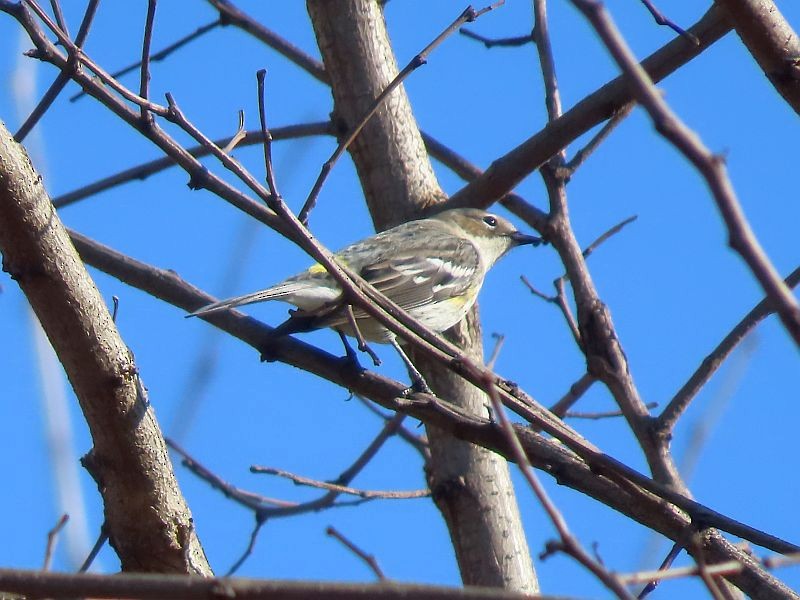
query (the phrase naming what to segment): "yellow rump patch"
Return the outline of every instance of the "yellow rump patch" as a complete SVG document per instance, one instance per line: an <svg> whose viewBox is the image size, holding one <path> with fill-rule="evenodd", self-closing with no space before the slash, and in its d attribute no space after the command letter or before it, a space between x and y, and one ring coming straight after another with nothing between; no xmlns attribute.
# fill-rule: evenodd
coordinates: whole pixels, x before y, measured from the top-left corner
<svg viewBox="0 0 800 600"><path fill-rule="evenodd" d="M327 274L327 270L320 263L316 263L308 268L308 272L313 275L322 274ZM348 266L346 262L339 259L340 263L345 266Z"/></svg>

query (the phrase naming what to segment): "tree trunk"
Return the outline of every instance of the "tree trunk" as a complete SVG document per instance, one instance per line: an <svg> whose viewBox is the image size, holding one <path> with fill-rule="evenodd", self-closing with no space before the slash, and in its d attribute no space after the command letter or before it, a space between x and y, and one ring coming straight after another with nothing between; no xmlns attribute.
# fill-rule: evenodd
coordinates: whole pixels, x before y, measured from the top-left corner
<svg viewBox="0 0 800 600"><path fill-rule="evenodd" d="M510 590L536 592L538 587L513 490L507 463L503 458L482 448L460 441L433 427L428 427L432 457L426 471L434 498L448 526L464 584L500 587ZM362 131L350 149L376 229L380 230L418 216L421 211L445 198L435 176L404 90L401 86L392 93ZM345 131L357 123L376 97L387 87L398 72L380 6L373 0L334 2L327 0L309 0L307 4L322 55L332 86L336 116ZM482 392L444 368L420 362L419 366L434 391L475 413L485 415L487 400ZM480 327L474 312L448 336L478 360L482 359Z"/></svg>

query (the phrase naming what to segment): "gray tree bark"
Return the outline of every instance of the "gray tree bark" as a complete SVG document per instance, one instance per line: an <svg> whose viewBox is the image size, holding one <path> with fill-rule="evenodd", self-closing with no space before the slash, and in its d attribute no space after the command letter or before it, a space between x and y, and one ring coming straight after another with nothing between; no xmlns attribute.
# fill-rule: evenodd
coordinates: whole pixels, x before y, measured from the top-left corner
<svg viewBox="0 0 800 600"><path fill-rule="evenodd" d="M510 590L536 592L538 587L520 517L507 463L503 458L480 447L457 440L441 430L429 426L431 458L426 471L434 499L448 526L464 584L500 587ZM415 217L426 208L443 200L445 196L436 179L403 87L393 92L369 122L349 149L357 170L376 229L380 230ZM307 5L333 91L335 114L345 132L356 123L397 74L397 67L380 7L374 0L345 1L309 0ZM418 365L434 391L461 403L462 407L476 414L485 415L488 401L482 392L447 370L419 360ZM477 313L471 315L448 336L477 360L482 360L481 336Z"/></svg>
<svg viewBox="0 0 800 600"><path fill-rule="evenodd" d="M20 285L48 337L70 381L87 421L94 445L82 462L96 481L103 500L106 531L125 571L212 575L211 569L192 525L191 514L179 490L163 438L130 350L126 347L100 295L76 251L26 153L0 121L0 249L3 255L3 268Z"/></svg>

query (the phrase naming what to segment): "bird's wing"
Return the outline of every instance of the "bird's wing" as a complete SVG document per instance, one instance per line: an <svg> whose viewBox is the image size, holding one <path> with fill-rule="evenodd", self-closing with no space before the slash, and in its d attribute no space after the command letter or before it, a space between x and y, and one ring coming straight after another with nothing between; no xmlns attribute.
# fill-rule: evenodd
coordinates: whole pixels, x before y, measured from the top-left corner
<svg viewBox="0 0 800 600"><path fill-rule="evenodd" d="M337 256L374 287L405 310L410 311L427 304L461 296L475 280L465 276L481 268L480 258L474 245L466 240L434 231L410 240L401 247L393 246L387 251L384 245L375 246L372 261L360 265L357 257L365 256L364 251L351 254L352 246ZM301 311L281 327L282 334L327 327L348 329L350 319L344 306L337 300L315 311ZM364 320L368 318L367 312L353 306L353 316L360 324L361 333L368 337L375 333Z"/></svg>
<svg viewBox="0 0 800 600"><path fill-rule="evenodd" d="M361 268L358 272L364 279L406 311L412 310L422 305L462 295L474 279L468 276L481 268L478 253L474 245L467 240L446 236L407 248L399 248L390 256Z"/></svg>

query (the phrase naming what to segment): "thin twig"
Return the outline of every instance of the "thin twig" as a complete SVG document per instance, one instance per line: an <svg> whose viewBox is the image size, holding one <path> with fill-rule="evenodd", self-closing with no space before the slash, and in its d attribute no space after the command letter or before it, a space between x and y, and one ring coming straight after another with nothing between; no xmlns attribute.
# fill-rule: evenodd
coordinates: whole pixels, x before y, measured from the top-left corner
<svg viewBox="0 0 800 600"><path fill-rule="evenodd" d="M366 553L332 526L326 527L326 533L340 542L363 561L373 572L380 581L387 581L388 579L380 568L374 555Z"/></svg>
<svg viewBox="0 0 800 600"><path fill-rule="evenodd" d="M694 398L734 350L757 325L768 316L775 312L772 300L768 297L762 300L742 318L732 330L720 342L711 353L704 358L700 365L670 401L658 417L653 429L661 435L669 435L680 417ZM793 288L800 284L800 267L797 267L785 280L786 286Z"/></svg>
<svg viewBox="0 0 800 600"><path fill-rule="evenodd" d="M582 164L589 158L600 145L613 131L631 112L635 104L634 102L628 102L617 109L611 117L591 139L588 143L575 154L572 159L565 163L557 175L562 179L568 181Z"/></svg>
<svg viewBox="0 0 800 600"><path fill-rule="evenodd" d="M16 133L14 137L15 141L22 142L45 113L63 89L71 77L69 71L61 71L50 87L45 93L39 103L34 109ZM85 41L98 6L99 0L90 0L85 11L75 42L76 47L81 47ZM70 67L75 68L74 63Z"/></svg>
<svg viewBox="0 0 800 600"><path fill-rule="evenodd" d="M112 304L113 308L112 313L112 322L116 323L117 318L120 304L120 300L118 296L112 294Z"/></svg>
<svg viewBox="0 0 800 600"><path fill-rule="evenodd" d="M699 575L700 568L697 564L691 566L670 568L665 570L643 571L632 573L622 573L618 574L619 579L626 585L632 585L657 581L680 579ZM739 561L732 560L705 566L706 572L712 575L729 576L743 572L748 567ZM784 555L780 555L764 558L757 562L768 569L782 568L788 566L794 566L800 563L800 553L791 553Z"/></svg>
<svg viewBox="0 0 800 600"><path fill-rule="evenodd" d="M687 533L674 543L672 547L664 559L659 567L659 572L663 572L669 569L685 547L686 541L684 538L691 534ZM642 600L653 591L654 591L662 579L652 578L644 587L637 597L637 600Z"/></svg>
<svg viewBox="0 0 800 600"><path fill-rule="evenodd" d="M253 473L274 475L288 479L298 485L311 487L359 497L366 499L415 499L430 496L430 490L395 491L373 490L366 490L318 480L298 475L284 470L266 466L252 465L249 470Z"/></svg>
<svg viewBox="0 0 800 600"><path fill-rule="evenodd" d="M497 333L492 333L492 338L496 341L492 351L489 359L487 363L487 368L493 370L496 362L498 358L505 341L505 335Z"/></svg>
<svg viewBox="0 0 800 600"><path fill-rule="evenodd" d="M245 13L228 0L207 0L219 13L221 23L226 26L231 25L239 28L275 50L290 61L303 69L314 78L329 85L329 80L325 71L324 65L318 60L284 38L265 27L258 21Z"/></svg>
<svg viewBox="0 0 800 600"><path fill-rule="evenodd" d="M225 576L229 577L236 573L248 558L252 555L258 535L266 520L260 518L256 518L255 525L250 535L247 547L237 560L231 566Z"/></svg>
<svg viewBox="0 0 800 600"><path fill-rule="evenodd" d="M136 180L144 180L155 174L179 164L175 157L168 155L164 157L140 164L53 198L53 203L56 208L64 207L117 186ZM326 121L280 127L270 130L274 141L305 137L331 134L331 123ZM236 146L246 146L263 143L263 137L260 131L247 131L242 139ZM186 149L187 154L195 158L201 158L211 154L211 149L204 145L200 144ZM230 153L229 147L238 133L233 136L229 136L211 141L214 146L222 148L223 152Z"/></svg>
<svg viewBox="0 0 800 600"><path fill-rule="evenodd" d="M600 420L624 416L623 412L619 410L615 410L613 411L587 412L573 411L567 411L564 415L565 418L590 420ZM651 402L644 405L649 409L657 407L659 403Z"/></svg>
<svg viewBox="0 0 800 600"><path fill-rule="evenodd" d="M550 407L550 411L554 414L560 417L564 417L569 409L577 402L596 380L595 377L587 372L582 375L576 382L571 385L567 393L560 399Z"/></svg>
<svg viewBox="0 0 800 600"><path fill-rule="evenodd" d="M408 430L408 428L402 425L396 425L395 434L414 448L421 456L425 460L429 460L429 449L426 440L424 436L417 435ZM406 417L401 413L397 413L393 415L385 415L373 402L358 394L354 396L371 412L380 418L384 420L387 424L397 417Z"/></svg>
<svg viewBox="0 0 800 600"><path fill-rule="evenodd" d="M627 225L637 220L638 216L634 215L625 219L621 222L615 225L602 234L582 251L583 257L587 258L604 242L622 230Z"/></svg>
<svg viewBox="0 0 800 600"><path fill-rule="evenodd" d="M352 143L372 117L382 105L386 98L415 70L426 63L431 52L462 25L467 22L471 22L495 7L497 3L477 11L469 7L452 23L406 65L372 103L360 120L345 135L330 158L324 163L307 199L298 215L298 219L302 224L307 225L309 214L316 204L319 193L332 168Z"/></svg>
<svg viewBox="0 0 800 600"><path fill-rule="evenodd" d="M190 42L222 24L221 19L217 19L207 24L199 27L193 32L181 38L157 52L149 54L149 62L158 62L165 59L173 52ZM141 67L141 61L137 61L109 74L113 77L117 79L136 69ZM87 94L82 90L69 98L69 102L74 102Z"/></svg>
<svg viewBox="0 0 800 600"><path fill-rule="evenodd" d="M619 76L587 96L558 119L552 122L501 157L496 158L482 174L472 179L469 184L450 197L443 208L468 207L485 207L508 194L527 176L546 162L557 152L597 125L601 124L613 115L614 111L632 100L632 92L625 76ZM642 64L655 79L661 80L697 56L731 30L731 25L722 9L715 4L691 29L701 40L701 46L690 44L683 38L674 39L644 60Z"/></svg>
<svg viewBox="0 0 800 600"><path fill-rule="evenodd" d="M150 73L149 68L150 62L150 50L157 0L148 0L148 9L145 24L142 49L142 55L140 75L140 97L146 100L149 98L149 93ZM148 123L152 123L153 116L148 111L143 104L140 108L142 120Z"/></svg>
<svg viewBox="0 0 800 600"><path fill-rule="evenodd" d="M69 520L69 514L63 514L59 519L54 527L48 531L47 537L47 541L44 560L42 570L45 571L49 571L51 565L57 539L60 532Z"/></svg>
<svg viewBox="0 0 800 600"><path fill-rule="evenodd" d="M687 39L695 45L699 45L699 40L695 35L687 31L676 24L671 20L662 14L655 6L651 0L641 0L642 3L651 14L658 25L666 26Z"/></svg>
<svg viewBox="0 0 800 600"><path fill-rule="evenodd" d="M532 294L549 303L553 304L558 307L565 319L575 341L580 345L581 334L574 316L566 298L564 282L567 276L562 276L554 280L554 286L556 289L556 295L549 295L539 290L529 281L525 275L521 275L520 279Z"/></svg>
<svg viewBox="0 0 800 600"><path fill-rule="evenodd" d="M183 448L170 438L165 438L167 446L180 455L182 460L182 464L199 477L208 483L215 489L221 492L225 497L253 510L258 511L269 505L281 508L294 508L298 503L284 501L266 497L243 490L225 481L200 463L186 452Z"/></svg>
<svg viewBox="0 0 800 600"><path fill-rule="evenodd" d="M532 38L531 34L504 38L489 38L461 26L459 33L468 38L481 42L488 49L495 47L518 47L532 43Z"/></svg>
<svg viewBox="0 0 800 600"><path fill-rule="evenodd" d="M259 115L259 119L263 141L263 146L265 169L265 178L272 198L280 198L273 166L272 161L272 136L267 126L265 102L265 84L266 70L262 69L257 72L257 94Z"/></svg>
<svg viewBox="0 0 800 600"><path fill-rule="evenodd" d="M80 573L87 572L96 558L102 548L108 539L108 532L104 521L101 527L97 538L92 548L84 561L78 571Z"/></svg>
<svg viewBox="0 0 800 600"><path fill-rule="evenodd" d="M245 114L243 110L239 110L238 115L238 125L236 133L231 137L229 142L221 149L225 154L230 154L241 141L246 137L247 133L245 129Z"/></svg>
<svg viewBox="0 0 800 600"><path fill-rule="evenodd" d="M107 75L84 54L80 55L81 62L96 73L96 78L85 69L70 69L70 60L64 57L46 35L25 4L2 2L0 8L14 16L27 31L36 47L36 57L51 63L63 71L69 71L73 80L83 87L126 122L140 132L179 164L191 176L190 183L194 188L204 187L252 217L282 233L286 231L283 224L274 213L210 171L188 152L173 138L168 135L155 124L149 127L143 127L139 113L133 110L111 91L115 91L125 99L134 102L146 102ZM52 27L60 42L74 55L80 52L63 34L41 10L37 10L35 1L31 0L30 5L34 11L47 25ZM148 108L162 116L167 116L170 110L148 102ZM220 151L210 142L205 145L211 151Z"/></svg>
<svg viewBox="0 0 800 600"><path fill-rule="evenodd" d="M546 4L546 0L534 0L533 4L535 20L532 35L533 40L536 45L545 91L545 101L549 121L554 121L562 115L562 109L552 48L549 33ZM565 156L565 149L563 148L553 156L558 158L558 162L562 163Z"/></svg>
<svg viewBox="0 0 800 600"><path fill-rule="evenodd" d="M200 130L190 122L182 111L171 93L167 93L166 97L168 104L167 112L163 116L168 120L178 125L199 143L207 148L214 157L218 159L223 166L232 172L260 198L265 201L270 197L270 193L258 182L252 174L248 171L235 159L227 154ZM200 182L190 182L190 185L200 186Z"/></svg>
<svg viewBox="0 0 800 600"><path fill-rule="evenodd" d="M346 484L352 481L366 466L389 439L396 435L401 435L408 430L402 424L407 416L401 413L396 413L384 423L383 428L351 465L340 474L333 482L339 484ZM418 442L415 436L408 434Z"/></svg>
<svg viewBox="0 0 800 600"><path fill-rule="evenodd" d="M57 23L60 28L69 36L69 31L68 26L63 14L61 6L59 0L51 0L50 3Z"/></svg>
<svg viewBox="0 0 800 600"><path fill-rule="evenodd" d="M69 57L67 62L84 65L94 73L104 83L130 102L138 106L144 106L150 111L161 116L166 116L168 112L167 108L142 98L121 84L86 55L79 46L72 42L69 38L50 18L35 0L27 0L26 4L45 24L55 35L60 43L67 51Z"/></svg>

